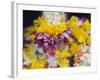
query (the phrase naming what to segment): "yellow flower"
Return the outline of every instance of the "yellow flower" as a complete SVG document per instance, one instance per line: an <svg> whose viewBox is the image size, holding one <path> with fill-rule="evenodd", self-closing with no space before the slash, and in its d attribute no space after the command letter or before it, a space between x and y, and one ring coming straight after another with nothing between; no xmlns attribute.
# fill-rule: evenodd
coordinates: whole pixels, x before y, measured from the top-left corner
<svg viewBox="0 0 100 80"><path fill-rule="evenodd" d="M26 31L25 34L26 37L31 35L33 31L34 32L35 31L35 27L31 26L30 26L24 30Z"/></svg>
<svg viewBox="0 0 100 80"><path fill-rule="evenodd" d="M71 38L69 38L69 43L72 44L73 43L73 39Z"/></svg>
<svg viewBox="0 0 100 80"><path fill-rule="evenodd" d="M76 28L74 27L78 27L78 19L74 16L72 16L68 21L67 23L71 29Z"/></svg>
<svg viewBox="0 0 100 80"><path fill-rule="evenodd" d="M90 45L91 43L91 38L90 36L87 40L87 44Z"/></svg>
<svg viewBox="0 0 100 80"><path fill-rule="evenodd" d="M25 53L24 55L24 59L32 65L29 65L29 68L33 69L38 68L45 68L46 63L47 63L46 59L38 59L37 56L36 58L34 54L33 56L31 52L31 54L29 53Z"/></svg>
<svg viewBox="0 0 100 80"><path fill-rule="evenodd" d="M68 51L67 53L67 50L63 49L61 55L63 57L71 57L71 55Z"/></svg>
<svg viewBox="0 0 100 80"><path fill-rule="evenodd" d="M36 36L34 35L32 35L32 40L34 40Z"/></svg>
<svg viewBox="0 0 100 80"><path fill-rule="evenodd" d="M40 68L45 68L47 61L44 59L40 59L40 60L36 58L34 58L31 64L31 68L33 69Z"/></svg>
<svg viewBox="0 0 100 80"><path fill-rule="evenodd" d="M25 61L31 64L30 66L29 64L29 68L33 69L36 68L45 68L46 63L47 63L45 58L39 59L37 58L34 52L34 48L33 44L29 44L31 45L29 47L24 49L24 53L23 56Z"/></svg>
<svg viewBox="0 0 100 80"><path fill-rule="evenodd" d="M37 32L43 32L41 33L46 32L47 33L55 36L61 33L65 30L67 29L66 26L66 20L65 22L64 18L62 18L60 24L58 25L51 24L47 24L47 23L46 19L42 16L43 17L39 17L36 21L35 19L34 24L38 24L34 26L33 24L33 27L35 27Z"/></svg>
<svg viewBox="0 0 100 80"><path fill-rule="evenodd" d="M84 29L78 26L78 21L76 17L72 16L68 22L67 23L71 29L72 31L72 33L74 36L78 41L78 42L82 43L80 42L87 42L85 41L89 38L89 34L88 36L87 32L84 31ZM87 23L86 21L85 25Z"/></svg>
<svg viewBox="0 0 100 80"><path fill-rule="evenodd" d="M72 43L71 47L70 48L71 55L73 55L84 46L81 44L80 45L76 43Z"/></svg>
<svg viewBox="0 0 100 80"><path fill-rule="evenodd" d="M69 61L65 58L58 58L58 65L63 68L64 67L68 67L69 65Z"/></svg>
<svg viewBox="0 0 100 80"><path fill-rule="evenodd" d="M36 58L31 54L33 53L26 52L25 51L23 55L24 59L25 60L29 63L31 63L34 58Z"/></svg>
<svg viewBox="0 0 100 80"><path fill-rule="evenodd" d="M72 56L71 55L67 50L63 49L62 51L58 50L55 50L55 56L59 58L64 58Z"/></svg>
<svg viewBox="0 0 100 80"><path fill-rule="evenodd" d="M56 57L61 57L61 52L59 50L55 50L54 52Z"/></svg>
<svg viewBox="0 0 100 80"><path fill-rule="evenodd" d="M91 25L89 21L90 20L86 20L81 26L81 28L83 28L85 30L90 30L91 29Z"/></svg>
<svg viewBox="0 0 100 80"><path fill-rule="evenodd" d="M30 44L29 47L24 49L24 54L23 55L24 59L28 62L31 63L32 61L35 57L34 53L32 52L34 52L33 45L34 44Z"/></svg>
<svg viewBox="0 0 100 80"><path fill-rule="evenodd" d="M31 52L31 54L29 53L24 53L24 58L27 62L31 64L30 66L29 64L29 68L33 69L38 68L45 68L47 62L46 59L38 59L34 54L33 56Z"/></svg>

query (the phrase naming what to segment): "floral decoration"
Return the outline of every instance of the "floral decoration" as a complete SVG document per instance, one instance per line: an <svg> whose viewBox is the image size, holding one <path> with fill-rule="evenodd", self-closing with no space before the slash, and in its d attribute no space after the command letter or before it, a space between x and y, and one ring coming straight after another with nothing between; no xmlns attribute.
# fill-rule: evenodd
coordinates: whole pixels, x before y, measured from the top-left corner
<svg viewBox="0 0 100 80"><path fill-rule="evenodd" d="M33 25L29 26L23 30L23 67L24 69L49 68L55 68L72 67L85 66L89 66L91 63L91 56L90 52L91 40L91 24L89 19L85 17L84 16L80 18L80 17L72 15L71 17L67 18L66 19L66 14L63 12L51 12L43 11L42 15L37 18L38 19L33 20Z"/></svg>

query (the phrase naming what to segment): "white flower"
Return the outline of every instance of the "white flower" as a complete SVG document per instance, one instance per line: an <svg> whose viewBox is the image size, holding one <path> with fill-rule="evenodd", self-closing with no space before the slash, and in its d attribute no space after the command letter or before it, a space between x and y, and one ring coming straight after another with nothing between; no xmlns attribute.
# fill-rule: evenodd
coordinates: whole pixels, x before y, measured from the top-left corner
<svg viewBox="0 0 100 80"><path fill-rule="evenodd" d="M88 53L84 53L81 57L77 57L77 55L75 55L75 59L78 59L80 61L76 63L75 62L74 66L90 66L91 62L91 55Z"/></svg>
<svg viewBox="0 0 100 80"><path fill-rule="evenodd" d="M50 56L48 56L47 60L49 64L48 67L49 68L53 68L57 67L57 61L56 57Z"/></svg>
<svg viewBox="0 0 100 80"><path fill-rule="evenodd" d="M50 24L59 25L60 23L61 18L65 16L63 12L43 12L43 16L44 16L48 24Z"/></svg>
<svg viewBox="0 0 100 80"><path fill-rule="evenodd" d="M85 53L82 57L80 57L81 62L82 60L82 64L81 65L89 66L91 62L91 55L89 53Z"/></svg>
<svg viewBox="0 0 100 80"><path fill-rule="evenodd" d="M83 49L82 47L82 52L87 52L89 50L89 46L87 46L85 45Z"/></svg>

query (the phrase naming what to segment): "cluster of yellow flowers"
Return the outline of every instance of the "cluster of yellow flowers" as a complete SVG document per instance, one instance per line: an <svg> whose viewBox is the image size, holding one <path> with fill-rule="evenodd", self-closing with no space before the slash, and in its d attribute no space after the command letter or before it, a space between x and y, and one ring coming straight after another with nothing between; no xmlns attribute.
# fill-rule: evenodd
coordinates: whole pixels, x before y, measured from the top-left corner
<svg viewBox="0 0 100 80"><path fill-rule="evenodd" d="M69 27L71 29L72 33L72 35L77 39L76 43L70 36L69 41L69 43L67 45L69 50L66 50L66 48L62 49L63 50L58 49L57 48L54 52L55 57L57 58L57 62L60 67L68 67L69 65L69 60L65 58L67 58L70 57L76 54L77 52L78 51L83 48L84 48L84 45L87 44L90 46L91 41L90 38L90 34L88 33L91 29L91 25L88 19L84 21L81 25L77 25L79 24L78 18L77 20L77 17L73 16L67 21L66 22L62 16L62 18L59 25L49 24L48 25L44 17L42 17L44 16L40 17L36 20L32 23L34 23L33 26L32 26L26 29L28 30L27 33L25 33L26 36L30 36L33 31L39 32L42 33L47 33L51 35L56 36L59 34L61 34ZM30 63L29 69L30 67L30 69L33 68L31 69L36 68L45 68L48 63L46 59L46 57L42 58L43 59L39 59L35 56L33 44L32 42L27 49L26 47L24 50L24 60L25 60ZM32 38L34 41L35 36L36 35L32 34ZM46 55L48 54L47 52Z"/></svg>

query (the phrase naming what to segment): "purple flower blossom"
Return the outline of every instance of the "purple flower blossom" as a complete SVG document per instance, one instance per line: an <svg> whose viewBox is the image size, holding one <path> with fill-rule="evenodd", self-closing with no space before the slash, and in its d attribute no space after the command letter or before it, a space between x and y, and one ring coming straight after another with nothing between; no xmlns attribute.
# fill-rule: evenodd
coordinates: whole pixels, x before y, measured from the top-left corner
<svg viewBox="0 0 100 80"><path fill-rule="evenodd" d="M46 51L50 50L48 51L52 52L56 49L60 49L58 48L63 47L61 46L65 44L65 46L68 42L68 40L71 36L71 31L72 30L68 29L67 30L63 32L63 33L56 36L53 36L47 33L35 33L36 35L36 37L34 41L35 44L38 44L39 47L43 49L44 52L48 52Z"/></svg>
<svg viewBox="0 0 100 80"><path fill-rule="evenodd" d="M78 18L78 26L82 25L87 18L83 16L84 17Z"/></svg>

